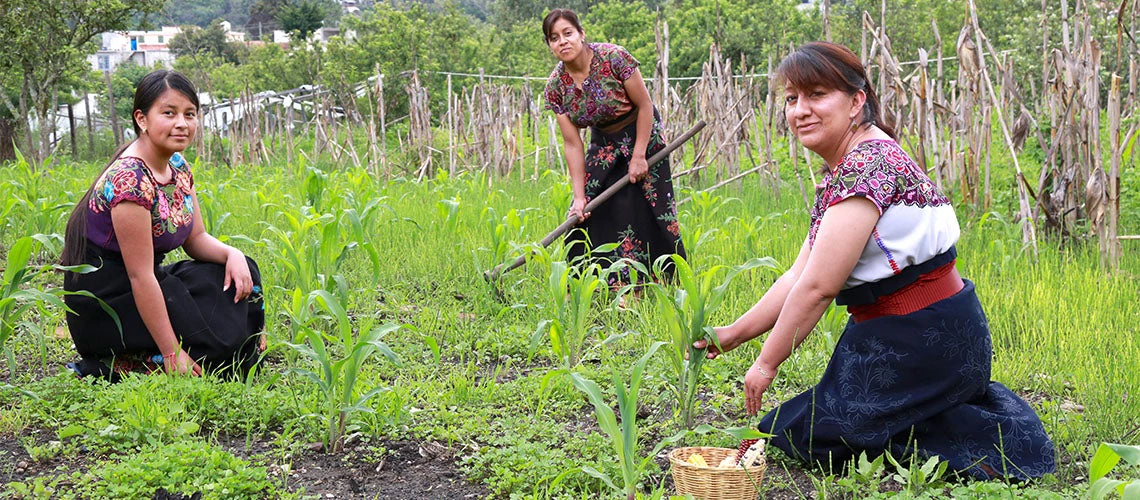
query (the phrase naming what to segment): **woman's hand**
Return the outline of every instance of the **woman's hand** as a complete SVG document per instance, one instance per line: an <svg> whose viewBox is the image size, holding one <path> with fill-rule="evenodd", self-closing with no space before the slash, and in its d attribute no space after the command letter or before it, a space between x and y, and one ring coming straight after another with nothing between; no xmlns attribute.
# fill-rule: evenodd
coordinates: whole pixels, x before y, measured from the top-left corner
<svg viewBox="0 0 1140 500"><path fill-rule="evenodd" d="M587 203L585 198L581 198L575 197L572 202L567 215L571 217L576 217L579 223L585 220L590 216L590 212L583 212L584 209Z"/></svg>
<svg viewBox="0 0 1140 500"><path fill-rule="evenodd" d="M778 369L769 367L767 368L762 367L759 359L750 367L746 373L744 380L745 392L745 409L747 414L751 416L756 415L761 407L762 397L773 381Z"/></svg>
<svg viewBox="0 0 1140 500"><path fill-rule="evenodd" d="M644 154L634 154L629 163L628 171L631 184L635 184L643 180L648 177L648 164Z"/></svg>
<svg viewBox="0 0 1140 500"><path fill-rule="evenodd" d="M720 348L706 340L700 340L693 343L693 348L698 349L707 349L706 354L706 358L710 360L714 359L719 356L722 352L726 352L738 346L739 342L733 332L727 327L716 327L713 331L716 333Z"/></svg>
<svg viewBox="0 0 1140 500"><path fill-rule="evenodd" d="M252 291L253 285L252 277L246 260L244 254L240 251L231 247L231 249L227 256L225 266L225 276L223 286L223 291L228 290L232 284L235 291L234 303L236 303L247 298Z"/></svg>
<svg viewBox="0 0 1140 500"><path fill-rule="evenodd" d="M190 374L188 375L199 376L202 374L202 369L183 349L179 349L173 356L167 355L163 355L164 368L167 373Z"/></svg>

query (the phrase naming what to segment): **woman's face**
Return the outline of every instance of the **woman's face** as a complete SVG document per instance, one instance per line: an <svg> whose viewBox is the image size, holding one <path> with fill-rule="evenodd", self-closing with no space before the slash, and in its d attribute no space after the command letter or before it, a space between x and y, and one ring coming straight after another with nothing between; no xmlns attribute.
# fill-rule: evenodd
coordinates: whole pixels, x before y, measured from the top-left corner
<svg viewBox="0 0 1140 500"><path fill-rule="evenodd" d="M547 42L553 54L560 60L564 62L571 61L580 54L584 46L584 34L575 27L572 23L565 19L558 19L552 26Z"/></svg>
<svg viewBox="0 0 1140 500"><path fill-rule="evenodd" d="M140 110L136 110L135 118L138 123L146 132L142 135L159 149L172 153L182 151L188 147L195 135L198 123L198 109L183 93L173 89L167 89L159 97L145 114Z"/></svg>
<svg viewBox="0 0 1140 500"><path fill-rule="evenodd" d="M828 160L840 146L846 134L850 132L852 122L860 113L865 98L861 91L851 95L839 90L817 86L809 88L798 88L789 84L785 90L785 116L790 129L804 146Z"/></svg>

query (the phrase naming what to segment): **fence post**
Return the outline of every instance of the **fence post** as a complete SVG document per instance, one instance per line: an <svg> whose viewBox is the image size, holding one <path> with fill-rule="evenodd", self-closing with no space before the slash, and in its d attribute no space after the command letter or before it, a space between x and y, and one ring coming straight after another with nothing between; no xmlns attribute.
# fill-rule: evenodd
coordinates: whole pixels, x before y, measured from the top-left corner
<svg viewBox="0 0 1140 500"><path fill-rule="evenodd" d="M71 154L73 158L77 155L76 137L75 130L75 121L73 109L73 105L69 102L67 105L69 125L69 130L71 150Z"/></svg>
<svg viewBox="0 0 1140 500"><path fill-rule="evenodd" d="M110 116L113 135L116 145L121 144L124 142L122 133L124 132L120 129L114 102L114 94L111 81L111 75L109 71L104 73L109 104L108 114Z"/></svg>
<svg viewBox="0 0 1140 500"><path fill-rule="evenodd" d="M1120 170L1123 151L1121 143L1121 77L1114 73L1111 77L1111 83L1107 113L1109 121L1110 159L1110 168L1107 178L1107 206L1108 218L1105 238L1101 241L1104 255L1111 269L1118 270L1121 253L1121 247L1118 238L1120 177Z"/></svg>
<svg viewBox="0 0 1140 500"><path fill-rule="evenodd" d="M95 153L95 149L94 132L90 107L89 103L90 101L90 94L85 91L84 98L84 106L89 148L89 154L93 157L97 156Z"/></svg>
<svg viewBox="0 0 1140 500"><path fill-rule="evenodd" d="M453 177L456 171L455 138L455 132L453 98L453 83L451 74L447 74L447 123L448 127L449 173Z"/></svg>

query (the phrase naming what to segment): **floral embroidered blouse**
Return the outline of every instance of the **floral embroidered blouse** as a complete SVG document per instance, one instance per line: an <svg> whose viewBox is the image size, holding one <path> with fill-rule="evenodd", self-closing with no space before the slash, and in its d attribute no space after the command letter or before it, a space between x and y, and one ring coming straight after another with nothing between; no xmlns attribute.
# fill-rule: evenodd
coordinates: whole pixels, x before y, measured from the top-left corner
<svg viewBox="0 0 1140 500"><path fill-rule="evenodd" d="M922 263L950 249L959 238L960 228L949 199L941 193L919 166L892 140L869 140L859 144L841 160L835 171L826 173L821 184L817 188L815 204L811 212L809 245L813 245L822 219L828 208L851 197L864 197L873 203L880 212L880 216L845 287L848 288L894 276L909 266Z"/></svg>
<svg viewBox="0 0 1140 500"><path fill-rule="evenodd" d="M112 223L111 208L124 201L133 202L151 211L153 244L155 252L164 253L180 247L189 236L193 223L193 199L191 195L193 179L189 166L181 154L175 153L169 161L173 174L172 180L164 185L157 181L142 159L130 156L121 156L108 168L95 184L90 199L87 220L87 238L93 244L105 249L117 252L121 251Z"/></svg>
<svg viewBox="0 0 1140 500"><path fill-rule="evenodd" d="M558 114L567 114L573 123L581 128L611 123L623 117L634 108L624 86L624 81L633 75L640 63L622 46L606 43L589 43L588 47L594 52L590 65L589 73L579 89L561 61L557 64L548 81L544 91L547 108Z"/></svg>

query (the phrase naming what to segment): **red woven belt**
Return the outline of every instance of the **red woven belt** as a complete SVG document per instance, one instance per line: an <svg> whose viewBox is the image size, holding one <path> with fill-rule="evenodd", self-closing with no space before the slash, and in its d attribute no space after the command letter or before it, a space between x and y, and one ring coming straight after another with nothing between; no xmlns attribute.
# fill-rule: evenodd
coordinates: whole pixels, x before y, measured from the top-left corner
<svg viewBox="0 0 1140 500"><path fill-rule="evenodd" d="M965 286L956 268L955 261L951 262L928 273L920 275L916 281L890 294L878 298L874 304L847 307L855 322L860 322L884 316L906 315L925 308L930 305L954 295Z"/></svg>

